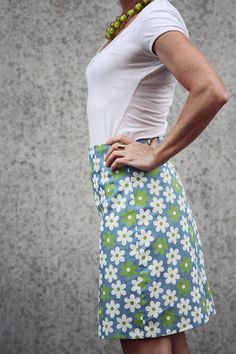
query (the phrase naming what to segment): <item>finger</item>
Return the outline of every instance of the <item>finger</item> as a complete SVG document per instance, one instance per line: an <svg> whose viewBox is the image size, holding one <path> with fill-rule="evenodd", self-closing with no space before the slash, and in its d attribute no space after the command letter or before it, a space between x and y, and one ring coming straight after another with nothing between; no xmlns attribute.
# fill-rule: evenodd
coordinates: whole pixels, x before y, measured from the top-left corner
<svg viewBox="0 0 236 354"><path fill-rule="evenodd" d="M122 149L123 148L119 148L119 144L121 143L118 142L116 143L114 143L108 150L105 156L105 161L107 161L109 155L114 151L118 149Z"/></svg>
<svg viewBox="0 0 236 354"><path fill-rule="evenodd" d="M127 163L124 157L119 157L121 158L116 158L114 162L112 163L111 167L111 171L113 171L122 166L127 165Z"/></svg>
<svg viewBox="0 0 236 354"><path fill-rule="evenodd" d="M119 136L115 136L110 138L106 141L106 144L112 144L116 142L119 142L124 144L128 144L134 142L135 140L128 137L129 136L121 135L117 135Z"/></svg>
<svg viewBox="0 0 236 354"><path fill-rule="evenodd" d="M106 161L106 166L108 166L108 167L112 164L115 159L122 157L124 157L126 153L125 152L124 150L116 150L112 152L109 156Z"/></svg>

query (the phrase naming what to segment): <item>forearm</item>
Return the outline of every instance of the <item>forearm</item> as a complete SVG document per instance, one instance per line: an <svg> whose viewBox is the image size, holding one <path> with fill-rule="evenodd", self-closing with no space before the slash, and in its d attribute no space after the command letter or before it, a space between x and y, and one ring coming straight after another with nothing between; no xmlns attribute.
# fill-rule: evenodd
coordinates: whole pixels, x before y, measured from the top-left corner
<svg viewBox="0 0 236 354"><path fill-rule="evenodd" d="M217 94L214 89L208 88L196 91L190 91L181 113L173 128L168 133L160 145L159 144L156 150L156 156L157 166L158 166L164 163L169 159L187 146L203 131L223 105L227 102L227 98L223 95Z"/></svg>

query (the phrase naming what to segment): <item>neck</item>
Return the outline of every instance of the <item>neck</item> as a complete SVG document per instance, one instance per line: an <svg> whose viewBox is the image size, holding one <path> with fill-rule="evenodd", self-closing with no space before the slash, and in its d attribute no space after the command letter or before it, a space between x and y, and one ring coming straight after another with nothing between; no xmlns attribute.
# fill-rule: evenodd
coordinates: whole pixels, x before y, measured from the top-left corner
<svg viewBox="0 0 236 354"><path fill-rule="evenodd" d="M139 1L137 0L119 0L122 8L123 12L127 12L129 9L133 8L133 6Z"/></svg>

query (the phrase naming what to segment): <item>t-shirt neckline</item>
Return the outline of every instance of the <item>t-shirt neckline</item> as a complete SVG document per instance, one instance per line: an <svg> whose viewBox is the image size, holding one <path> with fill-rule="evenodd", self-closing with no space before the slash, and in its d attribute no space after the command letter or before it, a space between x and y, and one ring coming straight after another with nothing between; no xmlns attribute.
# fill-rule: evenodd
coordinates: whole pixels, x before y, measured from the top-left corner
<svg viewBox="0 0 236 354"><path fill-rule="evenodd" d="M140 14L145 10L145 8L149 8L147 7L155 1L156 0L152 0L143 10L137 14L135 18L129 25L108 44L103 48L104 45L108 42L107 40L104 42L102 44L99 48L95 55L92 59L91 62L100 54L106 49L112 45L120 36L128 31L129 27L132 26L133 23L137 22L138 19Z"/></svg>

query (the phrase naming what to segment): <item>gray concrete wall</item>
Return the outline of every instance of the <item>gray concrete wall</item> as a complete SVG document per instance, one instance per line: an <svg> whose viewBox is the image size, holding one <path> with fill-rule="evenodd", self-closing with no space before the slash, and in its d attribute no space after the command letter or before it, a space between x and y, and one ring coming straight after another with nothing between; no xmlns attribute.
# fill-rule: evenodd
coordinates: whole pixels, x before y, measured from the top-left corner
<svg viewBox="0 0 236 354"><path fill-rule="evenodd" d="M0 354L111 354L122 353L119 342L98 339L96 318L98 275L98 218L91 189L87 160L88 130L86 116L86 101L87 89L84 69L104 39L104 31L108 23L120 13L115 1L55 0L0 0L0 206ZM230 99L203 133L191 145L173 158L181 175L201 232L210 283L213 290L218 313L208 324L186 333L193 353L235 354L235 299L236 295L235 268L235 187L235 132L236 128L235 109L235 90L236 74L235 51L236 42L235 31L235 0L186 1L172 1L181 12L189 29L192 41L200 48L216 68L228 88ZM178 116L188 93L178 84L174 103L169 116L170 128Z"/></svg>

